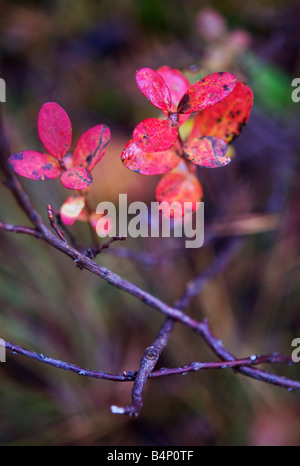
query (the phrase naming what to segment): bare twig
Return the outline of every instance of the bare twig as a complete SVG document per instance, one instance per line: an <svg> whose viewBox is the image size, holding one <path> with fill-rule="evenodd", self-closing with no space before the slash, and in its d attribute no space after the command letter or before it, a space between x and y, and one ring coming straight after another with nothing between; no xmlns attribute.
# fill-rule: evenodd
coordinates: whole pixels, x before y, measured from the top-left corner
<svg viewBox="0 0 300 466"><path fill-rule="evenodd" d="M66 242L66 240L63 231L58 228L55 221L53 210L52 206L49 203L47 207L47 212L50 224L50 225L52 228L57 234L60 239Z"/></svg>
<svg viewBox="0 0 300 466"><path fill-rule="evenodd" d="M117 241L123 241L127 238L124 236L116 236L112 237L106 242L97 246L96 248L92 249L88 249L85 254L89 257L92 258L96 257L99 254L105 249L108 249L112 243L116 242Z"/></svg>
<svg viewBox="0 0 300 466"><path fill-rule="evenodd" d="M28 227L24 226L15 225L2 222L0 222L0 229L1 229L15 233L24 234L25 234L36 237L37 238L41 238L41 236L42 236L40 232L33 228Z"/></svg>
<svg viewBox="0 0 300 466"><path fill-rule="evenodd" d="M167 344L175 323L173 319L168 318L164 322L155 340L150 347L147 348L142 358L139 370L136 376L131 393L132 399L132 405L124 407L111 406L111 411L114 413L125 414L137 418L143 406L143 394L145 385L149 376L155 367L163 349L164 349Z"/></svg>
<svg viewBox="0 0 300 466"><path fill-rule="evenodd" d="M271 355L252 355L246 358L219 362L193 362L182 367L172 368L164 368L154 371L149 374L149 378L156 378L166 376L185 374L189 372L197 372L202 370L219 369L224 369L229 368L234 369L268 363L273 364L279 363L286 364L292 364L291 356L280 355L276 353ZM37 353L6 341L4 346L14 354L18 354L57 368L75 373L79 375L94 378L119 382L131 382L136 380L138 372L134 371L125 371L121 374L113 374L104 372L100 370L97 371L81 367L77 365L56 359L48 357L42 353ZM289 388L300 388L300 382L288 379L284 379L289 382Z"/></svg>

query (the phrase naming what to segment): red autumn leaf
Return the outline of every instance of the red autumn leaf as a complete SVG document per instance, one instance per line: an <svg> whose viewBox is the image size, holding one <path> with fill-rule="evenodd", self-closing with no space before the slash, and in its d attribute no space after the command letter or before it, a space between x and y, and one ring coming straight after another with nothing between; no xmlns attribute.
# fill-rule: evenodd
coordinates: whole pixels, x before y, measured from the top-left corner
<svg viewBox="0 0 300 466"><path fill-rule="evenodd" d="M168 172L181 162L174 148L160 152L145 152L131 140L126 145L121 155L121 160L126 167L135 172L145 175L159 175Z"/></svg>
<svg viewBox="0 0 300 466"><path fill-rule="evenodd" d="M61 177L61 181L64 186L69 189L80 190L87 188L91 184L92 180L92 176L88 170L82 167L78 166L74 166L63 173Z"/></svg>
<svg viewBox="0 0 300 466"><path fill-rule="evenodd" d="M166 150L170 148L174 144L177 139L178 135L177 127L173 125L170 120L162 120L154 118L149 118L139 123L134 130L133 135L133 139L136 144L142 149L149 152L158 152Z"/></svg>
<svg viewBox="0 0 300 466"><path fill-rule="evenodd" d="M178 103L190 86L188 79L178 70L167 66L161 66L157 71L158 74L162 76L170 91L172 100L171 111L176 113Z"/></svg>
<svg viewBox="0 0 300 466"><path fill-rule="evenodd" d="M189 142L185 143L183 148L186 158L191 162L202 167L213 168L227 165L231 161L230 157L224 155L228 152L228 147L226 143L221 139L209 136L203 136L205 137L196 138Z"/></svg>
<svg viewBox="0 0 300 466"><path fill-rule="evenodd" d="M202 136L212 136L220 138L227 142L227 144L235 137L240 134L242 128L248 121L253 103L253 92L248 86L241 82L237 82L233 91L224 99L213 106L198 114L195 118L194 125L190 135L190 139Z"/></svg>
<svg viewBox="0 0 300 466"><path fill-rule="evenodd" d="M104 155L108 144L110 139L110 132L109 128L105 125L97 125L83 133L79 139L74 150L73 157L73 164L77 166L81 166L91 171L102 158Z"/></svg>
<svg viewBox="0 0 300 466"><path fill-rule="evenodd" d="M158 184L156 190L156 198L158 202L163 203L160 207L164 215L168 215L170 205L175 202L179 203L177 209L175 204L174 212L171 211L171 215L176 218L184 216L183 214L195 212L198 206L196 203L201 201L203 195L203 191L200 183L195 175L188 170L184 164L181 164L170 172L164 175ZM184 204L187 202L192 203L191 207L191 211L184 210Z"/></svg>
<svg viewBox="0 0 300 466"><path fill-rule="evenodd" d="M136 72L136 81L137 85L144 96L156 107L164 111L168 112L171 107L171 96L170 91L162 76L152 69L150 68L142 68Z"/></svg>
<svg viewBox="0 0 300 466"><path fill-rule="evenodd" d="M70 120L64 109L54 102L50 102L43 105L39 113L38 118L37 126L40 139L47 151L54 157L58 159L62 158L67 152L70 149L72 137L72 129Z"/></svg>
<svg viewBox="0 0 300 466"><path fill-rule="evenodd" d="M188 91L184 95L178 105L178 113L190 114L192 113L201 111L210 106L215 104L223 99L233 91L236 83L236 77L230 73L224 72L220 72L211 74L203 78L190 87Z"/></svg>
<svg viewBox="0 0 300 466"><path fill-rule="evenodd" d="M63 223L67 225L73 225L73 224L83 209L86 201L84 196L70 196L63 204L60 209L60 216Z"/></svg>
<svg viewBox="0 0 300 466"><path fill-rule="evenodd" d="M16 173L24 177L35 180L44 180L56 178L61 175L62 169L58 162L54 158L47 154L34 151L21 151L10 156L9 161L13 168Z"/></svg>

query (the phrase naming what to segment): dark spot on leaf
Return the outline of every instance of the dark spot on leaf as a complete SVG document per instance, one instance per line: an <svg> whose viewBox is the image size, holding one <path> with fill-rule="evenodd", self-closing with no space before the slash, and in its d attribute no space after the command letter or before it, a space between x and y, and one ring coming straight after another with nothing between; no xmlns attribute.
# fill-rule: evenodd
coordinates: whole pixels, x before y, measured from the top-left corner
<svg viewBox="0 0 300 466"><path fill-rule="evenodd" d="M222 86L225 91L226 91L230 90L229 86L225 84Z"/></svg>
<svg viewBox="0 0 300 466"><path fill-rule="evenodd" d="M218 72L218 75L221 76L225 73L223 72Z"/></svg>
<svg viewBox="0 0 300 466"><path fill-rule="evenodd" d="M234 112L232 111L230 111L229 114L231 118L234 118L235 116Z"/></svg>
<svg viewBox="0 0 300 466"><path fill-rule="evenodd" d="M45 164L43 167L40 168L43 170L51 170L52 168L52 164L50 163Z"/></svg>
<svg viewBox="0 0 300 466"><path fill-rule="evenodd" d="M217 117L216 123L221 123L222 119L220 116L218 119Z"/></svg>
<svg viewBox="0 0 300 466"><path fill-rule="evenodd" d="M23 160L23 152L18 152L20 153L16 153L11 156L11 160L15 161L18 160Z"/></svg>
<svg viewBox="0 0 300 466"><path fill-rule="evenodd" d="M89 163L90 163L93 158L93 154L89 154L86 159L86 162Z"/></svg>

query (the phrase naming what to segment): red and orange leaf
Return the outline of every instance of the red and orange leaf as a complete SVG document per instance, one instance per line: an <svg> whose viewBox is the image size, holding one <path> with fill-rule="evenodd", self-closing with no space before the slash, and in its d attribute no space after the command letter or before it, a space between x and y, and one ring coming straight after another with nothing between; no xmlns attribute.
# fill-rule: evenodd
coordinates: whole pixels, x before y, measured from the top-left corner
<svg viewBox="0 0 300 466"><path fill-rule="evenodd" d="M72 137L72 129L70 120L66 112L61 106L54 102L50 102L43 105L39 113L37 125L40 139L47 151L55 158L60 159L65 155L70 148Z"/></svg>
<svg viewBox="0 0 300 466"><path fill-rule="evenodd" d="M218 72L209 75L203 78L190 87L188 91L184 95L178 105L178 113L189 114L201 111L210 106L215 104L223 99L232 92L236 84L236 77L230 73L224 72Z"/></svg>
<svg viewBox="0 0 300 466"><path fill-rule="evenodd" d="M57 178L61 174L62 170L57 160L47 154L34 151L22 151L14 154L9 157L9 161L15 172L20 175L27 178L35 180L44 180Z"/></svg>
<svg viewBox="0 0 300 466"><path fill-rule="evenodd" d="M157 185L156 192L156 198L158 202L163 203L160 208L165 216L169 216L169 208L172 203L176 202L174 212L171 211L170 215L176 218L183 217L184 214L190 214L196 211L203 196L203 192L202 187L197 177L181 164L179 166L169 173L165 174ZM192 204L185 205L187 202Z"/></svg>
<svg viewBox="0 0 300 466"><path fill-rule="evenodd" d="M81 166L91 171L102 158L105 154L106 148L110 140L110 132L109 128L105 125L97 125L83 133L79 139L74 150L73 157L73 164L77 166Z"/></svg>
<svg viewBox="0 0 300 466"><path fill-rule="evenodd" d="M195 118L193 128L190 134L190 139L202 136L212 136L220 138L227 142L227 144L235 137L239 135L243 127L248 121L253 103L253 91L246 85L239 81L232 92L224 99L218 103L202 112L199 113Z"/></svg>
<svg viewBox="0 0 300 466"><path fill-rule="evenodd" d="M70 196L63 204L60 209L60 216L63 223L67 225L73 225L73 224L85 206L85 197L83 196Z"/></svg>
<svg viewBox="0 0 300 466"><path fill-rule="evenodd" d="M167 85L162 76L152 69L150 68L142 68L136 72L136 82L140 90L145 97L156 107L166 112L170 110L172 101L170 91Z"/></svg>
<svg viewBox="0 0 300 466"><path fill-rule="evenodd" d="M136 145L132 139L126 145L121 154L121 160L126 167L135 172L145 175L159 175L171 171L180 161L180 159L176 153L175 147L161 152L146 152Z"/></svg>
<svg viewBox="0 0 300 466"><path fill-rule="evenodd" d="M157 71L158 74L162 76L168 87L170 91L172 100L171 111L176 113L177 109L178 103L190 86L188 79L178 70L167 66L161 66Z"/></svg>
<svg viewBox="0 0 300 466"><path fill-rule="evenodd" d="M145 151L150 152L159 152L164 151L170 148L176 141L178 136L178 132L177 127L173 125L169 120L162 120L154 118L149 118L139 123L134 130L133 135L133 140L139 147Z"/></svg>
<svg viewBox="0 0 300 466"><path fill-rule="evenodd" d="M89 171L82 167L78 166L74 166L68 170L63 173L61 177L61 181L64 186L69 189L77 190L81 190L86 188L90 185L92 181L92 177Z"/></svg>
<svg viewBox="0 0 300 466"><path fill-rule="evenodd" d="M224 166L231 162L231 158L225 155L228 151L228 147L226 143L221 139L209 136L203 136L205 137L196 138L184 144L183 150L186 157L189 161L197 165L208 168L214 168Z"/></svg>

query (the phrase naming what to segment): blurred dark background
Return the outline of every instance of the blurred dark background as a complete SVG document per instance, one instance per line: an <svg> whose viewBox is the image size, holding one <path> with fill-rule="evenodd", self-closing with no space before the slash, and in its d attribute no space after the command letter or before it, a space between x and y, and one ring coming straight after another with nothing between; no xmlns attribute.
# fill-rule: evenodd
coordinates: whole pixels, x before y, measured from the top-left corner
<svg viewBox="0 0 300 466"><path fill-rule="evenodd" d="M300 76L300 3L295 1L255 0L251 2L178 0L72 1L0 1L0 76L7 84L7 102L1 104L11 153L24 149L41 149L36 130L37 115L42 104L50 100L58 102L68 113L72 122L74 144L83 131L96 124L107 123L113 135L105 156L96 169L92 198L95 207L102 199L117 202L119 193L128 193L129 200L153 201L158 177L147 177L128 171L121 163L120 154L134 127L142 119L157 115L154 108L142 95L135 85L135 72L137 68L167 65L181 69L193 83L204 74L216 71L230 71L253 88L255 104L248 125L233 145L233 162L222 170L198 170L205 194L206 223L215 225L216 238L198 250L185 250L172 240L128 239L121 246L166 258L145 267L134 261L103 253L97 260L169 303L179 297L186 281L213 261L216 247L231 236L242 236L240 247L227 269L208 283L189 309L190 314L197 319L207 316L215 333L233 353L240 357L255 353L291 352L291 339L300 337L299 172L299 104L292 101L292 79ZM88 379L15 355L7 354L7 363L0 364L0 444L5 445L181 445L294 445L300 443L300 418L299 395L249 379L228 371L214 371L150 380L146 388L144 408L138 420L112 415L109 408L111 404L126 405L130 400L131 385ZM0 233L0 337L29 349L88 368L112 372L137 369L144 350L153 340L163 320L161 315L85 271L80 271L69 259L33 238ZM159 365L171 367L215 358L200 340L188 330L177 324ZM70 193L58 181L36 182L21 179L43 216L49 202L57 209ZM0 219L5 222L28 224L8 190L1 186ZM299 367L271 367L276 372L299 378ZM87 227L78 223L71 228L84 241L89 242Z"/></svg>

